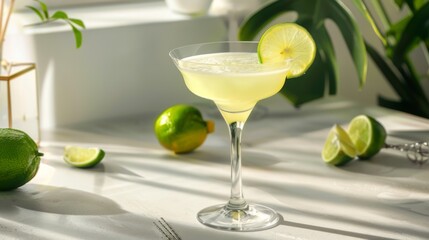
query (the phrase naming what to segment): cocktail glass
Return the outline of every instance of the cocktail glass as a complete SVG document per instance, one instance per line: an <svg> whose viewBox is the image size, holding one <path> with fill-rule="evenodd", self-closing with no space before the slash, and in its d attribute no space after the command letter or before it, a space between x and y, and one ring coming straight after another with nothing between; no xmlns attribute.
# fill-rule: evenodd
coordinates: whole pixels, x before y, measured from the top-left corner
<svg viewBox="0 0 429 240"><path fill-rule="evenodd" d="M271 208L257 204L248 204L243 195L241 168L241 138L244 125L252 110L259 100L270 97L280 91L285 81L288 68L287 63L271 64L262 64L258 62L257 50L258 42L246 42L218 42L197 44L176 48L170 52L170 56L181 73L188 89L199 97L213 100L229 127L231 142L231 193L229 201L225 204L216 205L201 210L196 217L203 224L218 229L234 231L254 231L267 229L276 226L282 217Z"/></svg>

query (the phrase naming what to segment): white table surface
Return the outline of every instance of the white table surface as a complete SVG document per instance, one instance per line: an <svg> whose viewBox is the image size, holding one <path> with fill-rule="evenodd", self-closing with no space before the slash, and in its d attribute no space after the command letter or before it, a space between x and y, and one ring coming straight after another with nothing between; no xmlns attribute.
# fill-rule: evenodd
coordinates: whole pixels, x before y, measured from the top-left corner
<svg viewBox="0 0 429 240"><path fill-rule="evenodd" d="M377 107L365 107L355 103L333 99L327 99L306 105L300 110L293 109L281 98L276 97L271 100L261 102L256 112L246 124L243 136L243 174L244 194L248 202L256 202L275 208L284 218L279 226L265 231L244 233L215 230L204 226L197 221L196 214L202 208L227 201L230 193L229 138L225 124L216 111L207 106L201 107L206 117L216 120L216 130L196 152L184 155L175 155L163 149L158 143L153 133L153 123L157 113L147 114L143 116L88 124L43 132L41 150L45 154L37 176L26 185L14 191L0 193L0 239L163 239L151 222L163 216L185 240L196 239L212 240L225 239L268 239L272 240L309 239L429 239L429 166L418 167L406 160L404 154L390 150L384 150L369 161L354 161L343 167L332 167L323 163L320 154L327 133L335 122L344 125L358 114L370 114L384 124L389 134L388 141L393 143L429 139L429 120ZM91 169L79 169L68 166L62 159L64 145L95 146L103 148L107 154L102 163Z"/></svg>

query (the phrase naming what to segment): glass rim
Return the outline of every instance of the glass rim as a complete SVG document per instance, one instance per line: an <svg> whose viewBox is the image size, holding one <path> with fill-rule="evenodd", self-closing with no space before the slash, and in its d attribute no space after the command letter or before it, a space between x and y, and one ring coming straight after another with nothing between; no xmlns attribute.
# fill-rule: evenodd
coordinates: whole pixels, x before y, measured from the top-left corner
<svg viewBox="0 0 429 240"><path fill-rule="evenodd" d="M227 41L219 41L205 42L189 44L178 47L176 47L169 51L169 55L173 58L172 53L173 52L177 50L191 47L196 46L208 45L221 44L232 44L230 43L237 44L257 44L260 42L258 41L238 41L240 40L233 41L229 41L225 40Z"/></svg>
<svg viewBox="0 0 429 240"><path fill-rule="evenodd" d="M220 41L206 42L190 44L177 47L169 51L169 56L176 62L184 61L183 60L183 58L179 58L174 52L183 49L207 45L212 45L219 44L217 45L226 44L251 44L256 45L255 51L253 53L257 54L257 44L259 44L259 41L240 41L236 40L238 41ZM263 64L259 62L258 63L250 64L236 64L235 66L245 65L249 66L256 65L254 66L259 66L263 65L268 68L284 68L287 64L286 62L276 63L265 63ZM211 66L218 66L222 64L210 63L203 63L199 62L196 64L200 65ZM188 61L191 62L193 61Z"/></svg>

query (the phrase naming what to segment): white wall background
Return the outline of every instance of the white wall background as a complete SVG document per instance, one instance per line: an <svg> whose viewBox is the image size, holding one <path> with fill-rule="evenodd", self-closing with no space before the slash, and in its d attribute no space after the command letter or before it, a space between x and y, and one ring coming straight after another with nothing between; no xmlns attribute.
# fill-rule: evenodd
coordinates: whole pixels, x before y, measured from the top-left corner
<svg viewBox="0 0 429 240"><path fill-rule="evenodd" d="M88 28L84 32L83 47L77 51L74 47L74 39L67 27L62 25L28 29L22 26L37 19L24 14L14 14L15 27L10 29L5 47L5 56L16 61L33 61L37 63L39 74L41 117L42 128L49 128L102 119L141 114L147 111L159 111L171 105L183 102L199 101L185 87L178 72L168 56L168 51L175 47L198 42L224 40L235 35L236 28L228 29L230 22L224 15L231 7L242 12L253 11L262 0L235 0L234 3L243 5L231 5L230 0L215 0L212 6L212 15L208 17L191 18L169 12L163 1L129 5L130 9L114 7L93 7L81 9L67 9L69 14L86 22ZM333 40L340 65L340 80L338 94L347 98L359 101L365 104L376 104L376 96L380 93L388 97L395 97L394 93L369 59L367 85L359 92L356 73L345 45L337 30L332 23L328 23L331 33L335 36ZM354 12L365 38L379 48L378 40L365 20L354 10L351 1L344 1ZM427 65L419 68L427 70Z"/></svg>

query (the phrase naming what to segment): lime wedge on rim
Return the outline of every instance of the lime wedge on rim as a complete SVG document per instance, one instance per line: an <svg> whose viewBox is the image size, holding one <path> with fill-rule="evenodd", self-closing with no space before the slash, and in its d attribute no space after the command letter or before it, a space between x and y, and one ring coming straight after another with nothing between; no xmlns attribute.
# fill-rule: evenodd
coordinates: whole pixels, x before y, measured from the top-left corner
<svg viewBox="0 0 429 240"><path fill-rule="evenodd" d="M98 164L104 158L105 154L105 153L102 149L98 148L85 148L74 146L66 146L64 152L64 161L72 166L80 168L87 168L92 167Z"/></svg>
<svg viewBox="0 0 429 240"><path fill-rule="evenodd" d="M359 115L352 119L349 125L348 129L348 133L358 152L358 157L361 159L369 159L380 151L384 146L387 134L385 129L382 124L373 118L369 116L365 115Z"/></svg>
<svg viewBox="0 0 429 240"><path fill-rule="evenodd" d="M331 129L329 133L325 142L324 147L322 151L322 157L325 162L332 165L338 166L343 165L354 159L357 153L355 148L347 132L340 126L336 124Z"/></svg>
<svg viewBox="0 0 429 240"><path fill-rule="evenodd" d="M314 60L316 52L316 45L311 35L306 29L295 23L281 23L272 26L264 32L259 42L257 52L258 50L258 56L260 63L264 64L281 63L283 62L289 65L289 71L286 76L289 78L297 77L305 73L306 70L310 67Z"/></svg>

